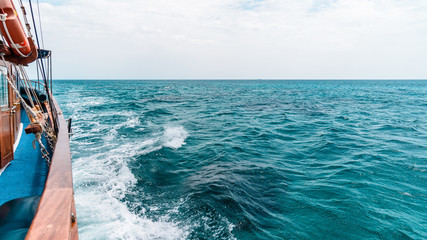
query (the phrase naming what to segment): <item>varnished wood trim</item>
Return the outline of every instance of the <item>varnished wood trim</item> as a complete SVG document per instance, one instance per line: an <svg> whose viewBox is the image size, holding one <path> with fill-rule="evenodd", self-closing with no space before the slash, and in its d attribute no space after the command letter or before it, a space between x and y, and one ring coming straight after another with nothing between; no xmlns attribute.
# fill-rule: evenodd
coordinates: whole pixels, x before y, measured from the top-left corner
<svg viewBox="0 0 427 240"><path fill-rule="evenodd" d="M42 128L40 124L29 124L25 129L25 133L28 134L42 131Z"/></svg>
<svg viewBox="0 0 427 240"><path fill-rule="evenodd" d="M71 240L78 240L79 236L78 238L78 232L77 217L76 213L75 204L74 198L73 197L72 207L72 211L75 217L75 221L73 223L72 221L71 228Z"/></svg>
<svg viewBox="0 0 427 240"><path fill-rule="evenodd" d="M57 141L53 155L51 164L44 191L40 200L39 206L25 240L37 240L42 239L51 240L55 239L62 240L70 239L74 240L78 240L77 225L77 221L72 223L72 213L76 216L74 201L72 173L68 131L67 130L67 124L56 101L53 101L58 113L58 119L59 123Z"/></svg>

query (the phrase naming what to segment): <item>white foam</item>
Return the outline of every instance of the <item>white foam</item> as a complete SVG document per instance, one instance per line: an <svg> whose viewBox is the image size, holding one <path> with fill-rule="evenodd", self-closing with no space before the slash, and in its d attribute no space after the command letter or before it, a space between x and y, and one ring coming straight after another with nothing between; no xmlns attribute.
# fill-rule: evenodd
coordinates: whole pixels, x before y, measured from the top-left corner
<svg viewBox="0 0 427 240"><path fill-rule="evenodd" d="M104 146L108 151L95 154L87 157L77 158L74 159L74 165L75 195L80 227L79 231L82 238L89 239L179 239L184 238L188 233L184 230L179 228L175 223L160 220L154 221L130 211L125 202L123 201L126 194L136 184L136 179L129 168L128 163L135 156L139 154L145 154L162 148L158 144L159 140L155 138L146 140L141 143L128 143L120 145L109 143Z"/></svg>
<svg viewBox="0 0 427 240"><path fill-rule="evenodd" d="M139 122L139 118L137 117L132 117L134 118L129 118L124 124L124 126L131 128L135 128Z"/></svg>
<svg viewBox="0 0 427 240"><path fill-rule="evenodd" d="M163 146L175 149L177 149L183 146L188 135L187 131L181 126L178 126L174 127L165 127L163 135Z"/></svg>
<svg viewBox="0 0 427 240"><path fill-rule="evenodd" d="M74 173L76 206L78 213L81 239L184 239L189 234L186 230L178 227L176 223L165 220L154 221L143 216L131 211L124 202L124 198L136 183L136 179L129 168L128 163L134 160L135 156L146 154L160 149L164 146L178 148L183 145L187 134L183 127L171 128L165 128L164 132L155 134L149 138L141 141L128 141L124 139L117 141L115 128L108 132L111 136L103 138L104 146L91 150L92 154L73 158L73 169ZM77 151L87 149L87 143L77 141L73 143ZM96 137L102 136L102 131L94 131L86 134Z"/></svg>
<svg viewBox="0 0 427 240"><path fill-rule="evenodd" d="M125 200L125 195L131 192L137 181L128 164L139 156L168 147L176 149L184 145L188 134L183 127L165 127L161 130L141 139L128 139L124 136L120 136L119 129L124 128L141 128L139 119L136 114L130 111L121 111L113 113L127 118L127 120L113 126L101 120L105 116L110 116L110 113L91 113L85 112L85 108L107 102L112 99L82 96L83 100L79 98L71 98L80 100L67 105L68 109L72 112L74 136L72 137L73 171L76 205L79 224L79 235L83 239L185 239L188 235L188 230L178 227L177 223L170 221L167 216L161 216L155 221L144 216L144 210L137 213L129 209ZM144 126L149 129L154 126Z"/></svg>
<svg viewBox="0 0 427 240"><path fill-rule="evenodd" d="M85 209L89 211L78 211L80 228L80 237L86 239L184 239L187 235L185 231L180 229L176 224L163 221L153 221L144 217L139 216L130 211L124 203L107 195L102 195L95 192L87 191L79 197L76 202L80 209ZM85 201L79 201L83 199Z"/></svg>

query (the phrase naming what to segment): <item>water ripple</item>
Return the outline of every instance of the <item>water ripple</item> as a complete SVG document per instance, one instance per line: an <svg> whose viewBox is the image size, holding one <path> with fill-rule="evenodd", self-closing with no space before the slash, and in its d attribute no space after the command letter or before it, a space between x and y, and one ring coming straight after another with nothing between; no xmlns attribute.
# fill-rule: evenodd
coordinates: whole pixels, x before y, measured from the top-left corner
<svg viewBox="0 0 427 240"><path fill-rule="evenodd" d="M81 238L89 239L427 239L427 233L427 81L57 81L55 93L65 115L73 117L74 133L72 147L76 200Z"/></svg>

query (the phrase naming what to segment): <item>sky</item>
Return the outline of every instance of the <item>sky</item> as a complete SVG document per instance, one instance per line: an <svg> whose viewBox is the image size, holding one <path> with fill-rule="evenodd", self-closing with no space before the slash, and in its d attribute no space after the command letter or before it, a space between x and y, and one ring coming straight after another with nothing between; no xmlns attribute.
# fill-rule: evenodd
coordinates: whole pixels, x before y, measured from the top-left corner
<svg viewBox="0 0 427 240"><path fill-rule="evenodd" d="M177 1L167 0L39 0L45 48L53 50L54 78L59 79L427 79L427 0L181 0Z"/></svg>

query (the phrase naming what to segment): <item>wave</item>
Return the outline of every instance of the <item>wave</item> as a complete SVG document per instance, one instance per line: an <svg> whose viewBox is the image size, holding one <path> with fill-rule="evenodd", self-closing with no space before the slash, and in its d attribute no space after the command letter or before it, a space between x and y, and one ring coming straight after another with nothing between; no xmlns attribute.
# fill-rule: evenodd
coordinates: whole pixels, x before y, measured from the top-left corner
<svg viewBox="0 0 427 240"><path fill-rule="evenodd" d="M73 164L79 231L81 239L224 239L343 238L354 239L379 237L425 239L422 222L424 216L425 180L425 105L419 105L425 98L425 84L412 89L420 93L416 98L405 95L394 96L383 82L296 82L241 82L214 81L206 82L167 81L130 82L131 87L121 89L122 83L101 82L103 91L99 91L99 82L64 83L62 99L64 115L73 117L74 136L72 142Z"/></svg>
<svg viewBox="0 0 427 240"><path fill-rule="evenodd" d="M89 155L81 155L73 156L73 162L76 197L76 206L79 214L80 234L82 238L93 239L177 239L184 238L188 233L175 223L166 221L153 221L130 210L124 198L134 186L137 180L127 164L135 159L135 157L153 152L165 147L177 149L183 145L188 134L183 127L165 127L164 133L159 136L141 141L128 142L124 144L113 143L115 138L110 136L103 140L107 143L97 149L100 153ZM86 147L86 143L72 142L77 148Z"/></svg>
<svg viewBox="0 0 427 240"><path fill-rule="evenodd" d="M79 214L80 232L82 238L93 239L178 239L186 236L186 232L179 228L177 224L165 221L154 221L139 215L129 210L124 200L127 193L135 184L137 180L127 165L135 156L148 153L159 149L154 140L147 140L139 144L125 144L118 146L110 145L104 146L111 149L107 151L89 156L74 157L74 173L77 209Z"/></svg>
<svg viewBox="0 0 427 240"><path fill-rule="evenodd" d="M163 136L163 143L165 147L174 148L172 149L177 149L183 146L188 135L187 131L181 126L176 126L178 127L167 127L164 129Z"/></svg>
<svg viewBox="0 0 427 240"><path fill-rule="evenodd" d="M129 111L109 112L103 111L96 113L84 113L88 107L101 105L109 99L89 97L87 101L67 103L67 107L72 110L72 116L75 120L73 128L75 134L71 142L73 153L73 173L76 205L79 221L79 234L82 239L185 239L189 232L177 223L169 220L167 216L153 220L130 209L126 200L126 195L130 193L137 182L137 179L128 165L139 156L157 151L164 147L177 149L184 145L188 134L183 126L164 126L162 130L155 132L148 138L129 139L123 133L130 129L135 131L141 128L139 117L133 112Z"/></svg>

